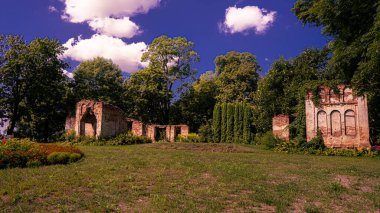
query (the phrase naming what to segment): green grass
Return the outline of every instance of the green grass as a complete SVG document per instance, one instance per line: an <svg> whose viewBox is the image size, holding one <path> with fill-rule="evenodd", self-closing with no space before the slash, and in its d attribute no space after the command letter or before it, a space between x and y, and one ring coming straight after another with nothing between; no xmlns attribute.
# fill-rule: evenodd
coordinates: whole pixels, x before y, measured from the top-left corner
<svg viewBox="0 0 380 213"><path fill-rule="evenodd" d="M28 212L75 211L88 210L94 212L116 211L123 212L228 212L270 212L274 211L281 212L372 212L380 210L380 160L376 158L361 158L331 157L277 153L252 146L246 146L206 144L149 144L120 147L104 147L88 146L79 148L87 155L82 161L68 165L61 165L33 168L0 170L0 211L9 212Z"/></svg>

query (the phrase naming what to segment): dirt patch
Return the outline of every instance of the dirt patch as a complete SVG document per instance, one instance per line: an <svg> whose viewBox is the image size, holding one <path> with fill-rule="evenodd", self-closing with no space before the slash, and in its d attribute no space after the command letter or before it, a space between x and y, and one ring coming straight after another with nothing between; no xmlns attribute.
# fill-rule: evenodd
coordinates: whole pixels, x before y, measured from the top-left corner
<svg viewBox="0 0 380 213"><path fill-rule="evenodd" d="M304 212L305 205L307 204L307 201L303 199L297 199L292 205L290 208L290 212Z"/></svg>
<svg viewBox="0 0 380 213"><path fill-rule="evenodd" d="M152 144L146 145L146 146L151 148L169 150L182 150L195 151L206 152L225 153L253 153L255 149L234 144L205 144L199 143L201 144L181 143L154 143L156 144Z"/></svg>
<svg viewBox="0 0 380 213"><path fill-rule="evenodd" d="M344 187L347 188L351 188L351 186L355 181L356 183L356 179L355 177L342 175L339 175L335 177L335 180L339 183Z"/></svg>

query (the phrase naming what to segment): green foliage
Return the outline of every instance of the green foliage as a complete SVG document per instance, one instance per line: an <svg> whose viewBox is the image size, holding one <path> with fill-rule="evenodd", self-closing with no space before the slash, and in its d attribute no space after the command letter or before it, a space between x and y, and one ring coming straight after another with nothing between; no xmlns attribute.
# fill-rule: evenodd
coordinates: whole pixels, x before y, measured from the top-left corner
<svg viewBox="0 0 380 213"><path fill-rule="evenodd" d="M259 138L257 140L259 141L258 144L266 145L264 146L268 149L274 149L277 145L281 143L281 140L280 140L273 136L272 132L270 131L268 131Z"/></svg>
<svg viewBox="0 0 380 213"><path fill-rule="evenodd" d="M200 140L207 143L212 142L214 141L213 134L212 125L209 123L211 123L210 121L205 124L201 125L198 132L199 132Z"/></svg>
<svg viewBox="0 0 380 213"><path fill-rule="evenodd" d="M302 135L304 134L303 129L305 125L304 112L304 104L306 93L308 89L318 89L320 85L333 84L328 80L325 79L329 69L326 68L329 57L330 50L326 48L320 50L316 49L306 49L302 54L291 60L287 60L281 58L273 63L266 77L259 81L258 90L254 95L255 111L254 109L255 127L258 132L263 133L272 130L272 116L280 114L285 114L295 116L295 118L290 119L296 121L291 125L293 136Z"/></svg>
<svg viewBox="0 0 380 213"><path fill-rule="evenodd" d="M234 104L229 103L228 105L227 103L227 120L226 137L226 141L229 143L233 143L234 137Z"/></svg>
<svg viewBox="0 0 380 213"><path fill-rule="evenodd" d="M65 164L69 163L70 157L70 153L62 152L54 152L50 154L49 154L47 158L47 159L50 164Z"/></svg>
<svg viewBox="0 0 380 213"><path fill-rule="evenodd" d="M222 114L221 123L221 141L222 143L226 143L227 141L227 103L223 103L221 106L221 116Z"/></svg>
<svg viewBox="0 0 380 213"><path fill-rule="evenodd" d="M153 78L158 78L160 81L153 82L149 82L149 84L133 85L136 87L140 86L142 91L146 87L157 87L157 92L161 94L157 102L155 97L145 97L138 101L149 102L158 105L161 109L157 113L162 113L162 119L161 123L169 123L170 108L173 95L173 84L179 81L183 82L190 77L194 78L196 71L192 68L192 64L199 61L199 55L194 50L194 44L181 37L171 38L165 36L161 36L157 38L148 46L148 50L143 54L142 59L143 62L149 62L149 67L145 69L146 75L144 76L148 79ZM131 90L126 91L131 93ZM143 95L145 94L137 93Z"/></svg>
<svg viewBox="0 0 380 213"><path fill-rule="evenodd" d="M109 59L106 59L99 57L80 63L78 67L73 71L74 76L75 84L74 88L77 101L84 99L101 101L112 104L116 106L122 107L123 83L123 77L120 68Z"/></svg>
<svg viewBox="0 0 380 213"><path fill-rule="evenodd" d="M253 140L252 112L252 107L248 104L238 103L225 103L221 104L217 104L214 109L213 134L214 142L219 142L216 140L220 138L220 142L226 143L251 143ZM221 115L221 119L218 117Z"/></svg>
<svg viewBox="0 0 380 213"><path fill-rule="evenodd" d="M213 115L212 125L213 137L213 142L218 143L221 141L221 128L222 124L221 119L222 119L221 106L220 104L216 104L214 108Z"/></svg>
<svg viewBox="0 0 380 213"><path fill-rule="evenodd" d="M244 108L243 126L243 142L247 144L251 143L252 139L252 132L251 128L252 124L252 110L250 106L248 105L247 104Z"/></svg>
<svg viewBox="0 0 380 213"><path fill-rule="evenodd" d="M191 133L187 135L178 135L178 140L179 142L188 143L199 143L204 142L200 140L203 138L199 135L195 133Z"/></svg>
<svg viewBox="0 0 380 213"><path fill-rule="evenodd" d="M257 87L257 82L259 78L258 71L260 71L260 67L258 64L255 56L249 53L240 53L232 51L227 53L226 55L216 57L215 62L216 67L217 83L219 89L219 93L217 97L218 102L240 102L245 101L249 99L252 92L256 91Z"/></svg>
<svg viewBox="0 0 380 213"><path fill-rule="evenodd" d="M344 0L333 1L327 0L298 0L295 4L293 10L298 18L305 24L309 24L322 27L324 34L332 38L332 40L329 44L332 50L332 55L329 61L329 66L331 70L329 77L350 84L359 95L367 94L371 135L373 139L373 144L380 136L380 110L379 106L380 94L380 52L378 51L380 47L380 5L378 0L365 0L367 1L355 0L346 1Z"/></svg>
<svg viewBox="0 0 380 213"><path fill-rule="evenodd" d="M80 150L74 147L70 146L62 146L54 144L40 144L32 142L28 139L12 139L6 141L6 144L0 144L0 168L19 167L35 167L43 165L53 164L58 163L71 163L81 159L84 155ZM69 157L61 156L63 157L52 155L52 153L65 153Z"/></svg>
<svg viewBox="0 0 380 213"><path fill-rule="evenodd" d="M152 143L151 139L147 137L143 136L136 136L131 133L126 133L128 134L121 134L113 138L106 141L105 144L108 145L126 145L141 144Z"/></svg>
<svg viewBox="0 0 380 213"><path fill-rule="evenodd" d="M64 128L65 111L65 79L62 74L62 70L69 66L60 58L65 49L58 41L38 38L27 44L22 37L16 36L8 36L0 35L0 107L10 119L10 125L7 133L13 133L15 128L18 127L19 135L42 141L50 141L54 139L54 135L59 132Z"/></svg>
<svg viewBox="0 0 380 213"><path fill-rule="evenodd" d="M178 101L177 101L171 106L171 110L170 122L174 124L183 123L189 125L191 131L194 132L198 131L199 128L206 123L212 118L213 114L213 110L216 102L217 88L215 81L215 74L209 71L200 76L200 78L190 85L189 91L183 93Z"/></svg>

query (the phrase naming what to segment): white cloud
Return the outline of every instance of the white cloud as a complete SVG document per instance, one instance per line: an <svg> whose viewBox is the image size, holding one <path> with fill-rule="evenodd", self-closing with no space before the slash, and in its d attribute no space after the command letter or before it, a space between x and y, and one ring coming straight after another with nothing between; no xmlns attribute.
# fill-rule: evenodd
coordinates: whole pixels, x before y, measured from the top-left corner
<svg viewBox="0 0 380 213"><path fill-rule="evenodd" d="M129 73L137 71L148 64L144 63L141 63L141 58L142 54L146 51L147 45L143 42L127 44L123 40L104 35L95 34L89 39L83 39L79 36L78 39L72 38L67 41L64 45L67 49L63 55L63 58L69 58L73 60L81 62L83 61L90 60L96 57L103 57L107 59L110 59L116 64L125 72L129 72Z"/></svg>
<svg viewBox="0 0 380 213"><path fill-rule="evenodd" d="M53 6L49 6L48 8L49 12L54 13L59 11Z"/></svg>
<svg viewBox="0 0 380 213"><path fill-rule="evenodd" d="M74 77L73 73L66 71L68 70L63 70L63 75L67 76L68 78L73 79Z"/></svg>
<svg viewBox="0 0 380 213"><path fill-rule="evenodd" d="M276 15L276 11L267 11L266 9L262 9L256 6L247 6L243 8L238 8L236 6L232 7L226 8L225 19L224 23L219 25L221 31L232 34L237 33L245 33L249 30L253 29L256 34L260 34L265 33L271 24L275 21Z"/></svg>
<svg viewBox="0 0 380 213"><path fill-rule="evenodd" d="M116 19L107 17L105 18L97 18L88 22L89 26L96 32L104 35L113 36L120 38L131 38L140 33L139 26L134 23L135 22L130 21L129 17L125 17L121 19Z"/></svg>
<svg viewBox="0 0 380 213"><path fill-rule="evenodd" d="M147 13L151 9L157 7L161 0L61 0L64 2L65 6L63 18L71 22L76 23L80 23L93 20L97 18L116 17L118 18L123 17L130 17L137 14L143 13Z"/></svg>

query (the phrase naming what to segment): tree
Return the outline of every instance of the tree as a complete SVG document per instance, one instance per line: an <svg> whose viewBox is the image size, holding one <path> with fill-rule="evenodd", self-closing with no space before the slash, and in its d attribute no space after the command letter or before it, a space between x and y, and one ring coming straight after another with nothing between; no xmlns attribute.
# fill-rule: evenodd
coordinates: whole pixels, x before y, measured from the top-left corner
<svg viewBox="0 0 380 213"><path fill-rule="evenodd" d="M227 103L223 103L221 106L221 117L222 115L221 122L221 141L222 143L226 143L227 141Z"/></svg>
<svg viewBox="0 0 380 213"><path fill-rule="evenodd" d="M251 143L252 137L251 125L252 121L252 115L251 106L247 105L245 105L244 108L243 129L243 142L247 144Z"/></svg>
<svg viewBox="0 0 380 213"><path fill-rule="evenodd" d="M82 99L88 99L101 101L112 104L116 106L123 107L123 78L122 73L119 67L110 60L98 57L91 60L83 62L73 71L75 83L76 99L78 101Z"/></svg>
<svg viewBox="0 0 380 213"><path fill-rule="evenodd" d="M260 69L255 56L249 53L228 52L225 56L218 56L215 60L217 80L217 84L219 89L219 93L216 99L220 102L239 102L243 101L248 100L251 93L257 89L257 82L259 78L258 72Z"/></svg>
<svg viewBox="0 0 380 213"><path fill-rule="evenodd" d="M217 88L215 81L215 75L210 71L201 75L199 79L197 80L189 87L189 91L186 92L171 106L170 123L184 123L190 126L191 131L197 132L200 126L207 124L212 118L213 114L213 110L216 102Z"/></svg>
<svg viewBox="0 0 380 213"><path fill-rule="evenodd" d="M352 85L359 95L367 93L368 99L369 117L372 136L380 138L380 112L379 114L380 95L380 5L378 0L338 0L334 1L328 0L298 0L293 9L297 17L305 24L309 24L323 27L323 34L331 37L332 39L329 45L333 52L329 65L331 69L330 77Z"/></svg>
<svg viewBox="0 0 380 213"><path fill-rule="evenodd" d="M190 77L194 77L195 71L192 67L192 63L199 61L199 55L193 50L194 44L181 37L173 38L169 38L166 36L162 36L153 40L153 42L148 46L148 50L143 54L142 59L143 62L149 62L149 70L153 70L162 74L163 80L161 89L166 99L161 112L163 115L164 123L168 123L170 118L170 111L171 101L173 97L173 86L175 82L179 81L183 82Z"/></svg>
<svg viewBox="0 0 380 213"><path fill-rule="evenodd" d="M25 100L23 101L26 107L26 114L21 118L20 127L20 134L33 138L39 141L45 141L53 140L64 128L64 124L66 113L64 98L65 93L64 82L63 69L67 68L67 64L59 58L62 55L65 49L57 40L41 39L37 38L28 45L27 52L27 59L26 63L28 68L26 87L27 88Z"/></svg>
<svg viewBox="0 0 380 213"><path fill-rule="evenodd" d="M300 105L304 106L304 100L305 94L304 85L308 82L319 80L327 80L326 76L328 72L326 67L329 57L330 50L326 48L322 49L307 49L297 57L291 60L287 60L282 57L273 63L269 71L265 77L259 81L258 89L254 96L255 110L254 109L255 125L257 131L263 133L272 129L272 118L274 115L281 114L295 115L304 109L299 107Z"/></svg>
<svg viewBox="0 0 380 213"><path fill-rule="evenodd" d="M4 110L6 115L10 120L10 125L8 129L8 133L13 133L16 127L18 127L18 134L40 140L46 141L52 138L53 135L63 129L64 125L65 110L62 106L64 91L63 83L64 79L62 72L68 65L58 57L64 52L64 48L57 40L41 39L37 38L27 45L20 36L0 36L0 84L2 89L0 95L0 100L1 106Z"/></svg>
<svg viewBox="0 0 380 213"><path fill-rule="evenodd" d="M215 143L219 143L221 139L221 106L220 104L216 104L214 108L213 115L213 123L212 127L213 133L213 140Z"/></svg>
<svg viewBox="0 0 380 213"><path fill-rule="evenodd" d="M153 69L149 67L145 69L132 74L131 74L130 78L126 80L124 84L125 92L125 111L130 116L134 118L138 119L146 123L164 123L165 119L163 114L166 104L167 97L169 94L163 90L162 86L164 85L165 79L164 75L159 70Z"/></svg>
<svg viewBox="0 0 380 213"><path fill-rule="evenodd" d="M233 142L234 136L234 104L230 103L228 104L227 105L227 125L226 132L227 130L226 137L226 142L231 143Z"/></svg>

